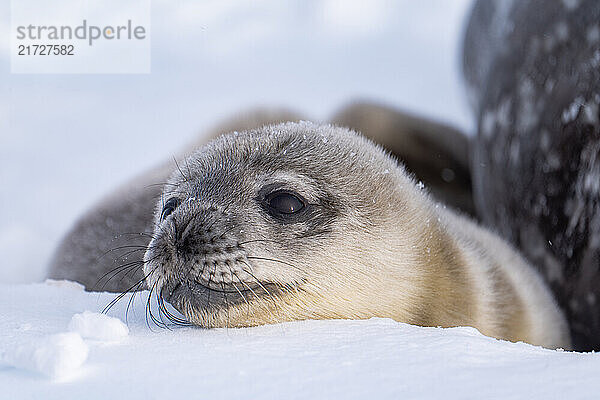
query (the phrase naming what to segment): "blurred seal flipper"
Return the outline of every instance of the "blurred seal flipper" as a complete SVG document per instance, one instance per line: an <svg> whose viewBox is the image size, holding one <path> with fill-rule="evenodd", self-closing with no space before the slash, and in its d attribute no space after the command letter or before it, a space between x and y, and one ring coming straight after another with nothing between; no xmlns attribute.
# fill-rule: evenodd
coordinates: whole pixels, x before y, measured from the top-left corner
<svg viewBox="0 0 600 400"><path fill-rule="evenodd" d="M336 113L332 119L335 124L348 127L360 132L385 148L397 157L430 191L439 201L467 214L474 216L469 165L469 138L454 128L382 105L365 102L354 102Z"/></svg>
<svg viewBox="0 0 600 400"><path fill-rule="evenodd" d="M150 240L153 229L152 223L155 206L162 190L162 186L177 167L174 160L170 159L158 167L132 180L110 194L82 216L62 240L50 261L48 277L54 279L64 279L76 281L83 284L87 290L121 292L131 288L137 290L145 288L142 270L142 260L144 252ZM223 133L253 129L267 124L300 120L297 114L284 110L257 110L243 113L226 121L185 148L183 152L174 158L178 161L188 156L191 152L211 139Z"/></svg>

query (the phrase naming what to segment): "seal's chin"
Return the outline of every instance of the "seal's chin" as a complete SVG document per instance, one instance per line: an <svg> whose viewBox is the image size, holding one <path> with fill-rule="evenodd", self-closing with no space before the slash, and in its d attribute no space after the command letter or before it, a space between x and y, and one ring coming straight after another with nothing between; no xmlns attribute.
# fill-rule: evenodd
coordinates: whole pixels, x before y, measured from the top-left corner
<svg viewBox="0 0 600 400"><path fill-rule="evenodd" d="M257 313L261 313L274 302L281 291L277 284L269 283L255 283L251 285L246 283L243 286L225 283L221 289L212 288L196 281L184 280L185 281L166 282L160 290L160 297L169 303L186 318L186 320L195 325L208 328L225 327L242 327L257 325L253 318Z"/></svg>

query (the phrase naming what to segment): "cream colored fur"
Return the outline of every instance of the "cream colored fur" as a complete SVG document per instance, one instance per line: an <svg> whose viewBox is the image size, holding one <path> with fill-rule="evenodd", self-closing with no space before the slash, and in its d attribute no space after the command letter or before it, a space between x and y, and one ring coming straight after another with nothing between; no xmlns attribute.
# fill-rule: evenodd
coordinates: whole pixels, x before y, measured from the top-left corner
<svg viewBox="0 0 600 400"><path fill-rule="evenodd" d="M304 123L278 125L235 137L220 139L197 154L181 169L201 180L205 170L228 169L227 161L234 164L227 178L237 183L236 173L247 175L251 173L246 165L234 165L247 159L242 152L281 150L277 143L291 138L301 144L300 135L313 141L306 148L324 159L307 159L307 163L322 163L333 171L329 181L341 199L351 210L332 224L331 232L310 244L310 251L299 251L292 261L295 269L262 261L252 261L252 271L260 280L289 287L278 294L264 296L255 294L258 289L245 291L243 303L214 310L195 306L192 301L184 301L179 309L191 322L208 327L234 326L239 327L306 319L362 319L374 317L387 317L398 321L426 326L471 326L492 337L514 341L522 341L550 348L570 348L570 340L565 320L548 290L532 267L511 247L494 234L436 202L408 176L402 167L379 147L360 136L341 128ZM145 266L149 287L162 287L168 280L183 279L181 271L168 263L164 267L155 262L158 246L155 238L150 244ZM291 181L308 198L319 190L310 179L297 177L290 172L275 179ZM176 173L171 180L164 197L183 192L186 181ZM263 171L253 171L252 181L263 181ZM237 289L247 289L247 282L233 280ZM164 223L157 220L157 238L165 229ZM238 157L242 161L221 160L221 153L226 157ZM261 217L257 216L253 227L263 224ZM300 151L293 140L289 151ZM198 210L206 209L210 204L198 203ZM183 208L181 215L189 214L191 209ZM344 181L344 173L352 177Z"/></svg>

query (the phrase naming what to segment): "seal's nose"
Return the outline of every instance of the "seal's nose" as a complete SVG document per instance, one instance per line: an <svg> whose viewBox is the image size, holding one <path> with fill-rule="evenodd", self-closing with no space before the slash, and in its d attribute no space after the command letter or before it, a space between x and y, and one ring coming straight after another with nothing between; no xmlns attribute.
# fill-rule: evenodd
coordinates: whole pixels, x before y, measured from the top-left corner
<svg viewBox="0 0 600 400"><path fill-rule="evenodd" d="M190 234L193 233L197 235L202 233L194 229L195 222L193 218L173 218L172 222L173 226L174 238L174 244L176 249L179 254L183 254L190 251L191 246L197 244L197 242L202 242L202 239L192 241Z"/></svg>
<svg viewBox="0 0 600 400"><path fill-rule="evenodd" d="M169 219L170 229L166 229L163 233L164 239L169 242L172 256L190 268L198 268L206 270L206 265L223 262L241 252L240 242L242 238L239 232L234 230L235 220L209 208L198 208L193 210L178 209Z"/></svg>
<svg viewBox="0 0 600 400"><path fill-rule="evenodd" d="M195 215L186 219L183 215L179 218L173 218L172 222L173 226L173 235L171 239L177 255L187 260L187 256L193 257L196 256L204 256L216 250L222 240L219 240L221 235L217 233L219 232L214 230L213 224L206 221L208 220L200 215Z"/></svg>

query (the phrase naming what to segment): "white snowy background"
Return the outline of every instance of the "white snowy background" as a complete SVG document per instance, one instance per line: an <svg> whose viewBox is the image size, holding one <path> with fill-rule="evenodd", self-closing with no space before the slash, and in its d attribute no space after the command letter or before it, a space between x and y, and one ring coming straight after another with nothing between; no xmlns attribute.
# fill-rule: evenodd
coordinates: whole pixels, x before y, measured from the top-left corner
<svg viewBox="0 0 600 400"><path fill-rule="evenodd" d="M191 328L168 330L147 327L144 316L144 293L140 294L128 316L128 335L121 324L83 311L99 312L115 295L84 292L78 285L43 283L47 261L58 241L78 216L108 190L175 153L187 142L226 117L257 106L286 107L321 121L352 100L369 99L447 122L469 133L473 128L461 82L459 61L461 38L471 0L354 0L178 1L156 0L152 2L152 74L143 75L10 75L9 54L10 2L0 0L0 188L0 394L0 398L163 398L167 397L218 398L461 398L599 398L600 360L597 355L553 351L486 338L470 328L443 329L414 327L387 320L351 321L311 321L246 329L201 330ZM110 315L125 321L126 300L111 310Z"/></svg>

